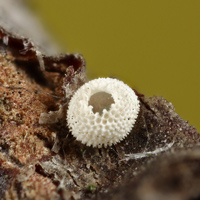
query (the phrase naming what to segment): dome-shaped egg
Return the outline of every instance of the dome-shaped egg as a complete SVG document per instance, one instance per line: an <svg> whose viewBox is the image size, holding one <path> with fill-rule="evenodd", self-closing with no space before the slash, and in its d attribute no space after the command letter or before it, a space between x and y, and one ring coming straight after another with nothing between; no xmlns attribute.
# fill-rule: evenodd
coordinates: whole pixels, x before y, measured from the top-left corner
<svg viewBox="0 0 200 200"><path fill-rule="evenodd" d="M132 129L135 122L137 118L139 112L140 106L138 98L133 90L127 85L120 81L116 79L108 78L99 78L94 80L93 80L86 83L77 90L71 99L69 105L67 113L67 120L68 126L74 137L79 141L88 146L98 147L102 147L103 144L106 147L117 143L126 137Z"/></svg>

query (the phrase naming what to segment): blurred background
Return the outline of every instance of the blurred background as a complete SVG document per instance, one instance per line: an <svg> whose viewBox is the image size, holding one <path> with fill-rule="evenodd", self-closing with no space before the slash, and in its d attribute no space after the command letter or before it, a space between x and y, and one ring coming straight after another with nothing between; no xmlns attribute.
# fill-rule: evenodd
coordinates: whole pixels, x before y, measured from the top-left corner
<svg viewBox="0 0 200 200"><path fill-rule="evenodd" d="M89 79L112 76L119 78L130 86L136 89L147 96L157 95L162 96L173 103L177 112L184 120L188 120L190 125L194 125L200 131L200 125L199 121L200 101L199 77L200 69L200 1L179 0L167 1L154 0L150 1L136 0L116 1L98 0L94 1L88 0L33 0L27 0L27 3L40 19L46 28L54 37L63 49L63 52L80 53L84 56L87 64L87 70Z"/></svg>

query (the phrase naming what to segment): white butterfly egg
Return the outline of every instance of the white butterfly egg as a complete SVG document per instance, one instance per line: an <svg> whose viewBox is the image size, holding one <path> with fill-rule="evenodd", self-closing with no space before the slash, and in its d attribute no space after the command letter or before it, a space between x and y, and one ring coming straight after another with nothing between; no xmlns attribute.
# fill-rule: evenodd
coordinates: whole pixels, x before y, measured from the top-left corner
<svg viewBox="0 0 200 200"><path fill-rule="evenodd" d="M77 90L71 99L69 105L67 113L67 120L68 126L74 137L79 141L88 146L98 147L100 148L103 144L105 148L106 147L119 142L127 136L130 132L134 125L138 115L140 108L139 100L134 91L127 85L120 81L116 79L108 78L100 78L93 80L86 83Z"/></svg>

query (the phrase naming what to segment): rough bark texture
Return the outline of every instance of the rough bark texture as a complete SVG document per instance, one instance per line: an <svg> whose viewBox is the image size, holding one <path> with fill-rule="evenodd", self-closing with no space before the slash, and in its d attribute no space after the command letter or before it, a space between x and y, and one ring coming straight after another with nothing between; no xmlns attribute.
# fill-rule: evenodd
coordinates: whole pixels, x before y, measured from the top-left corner
<svg viewBox="0 0 200 200"><path fill-rule="evenodd" d="M66 111L69 100L74 91L85 82L85 66L83 58L79 55L63 55L59 57L47 57L43 55L38 56L37 49L31 41L27 47L27 38L21 38L0 28L0 35L0 154L0 199L123 199L200 199L200 176L199 172L200 162L200 151L198 147L200 136L196 129L183 120L175 113L173 105L161 97L147 97L137 93L140 100L141 108L139 116L133 129L127 138L118 144L107 148L99 149L85 146L73 138L66 125ZM45 65L41 69L41 61ZM65 95L63 88L67 90ZM139 158L134 156L139 154Z"/></svg>
<svg viewBox="0 0 200 200"><path fill-rule="evenodd" d="M123 184L105 194L101 194L98 199L111 200L132 200L130 199L139 200L150 200L148 199L157 200L196 200L200 198L200 171L199 173L200 165L200 147L194 148L189 151L182 150L175 153L167 153L166 155L162 155L158 157L152 162L145 166L146 169L143 170L138 174L130 180L128 173L125 177Z"/></svg>

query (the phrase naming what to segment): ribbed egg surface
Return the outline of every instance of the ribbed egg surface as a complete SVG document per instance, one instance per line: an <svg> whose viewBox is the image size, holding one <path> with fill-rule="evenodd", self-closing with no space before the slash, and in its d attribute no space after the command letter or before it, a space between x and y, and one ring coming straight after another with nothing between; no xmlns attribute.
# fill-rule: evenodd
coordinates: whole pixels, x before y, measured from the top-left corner
<svg viewBox="0 0 200 200"><path fill-rule="evenodd" d="M98 147L100 148L103 144L105 148L106 147L115 144L125 138L129 133L132 129L139 112L140 107L138 98L133 90L127 85L120 81L116 79L108 78L101 78L90 81L79 88L73 96L70 101L67 113L67 120L68 126L74 137L79 141L88 146Z"/></svg>

